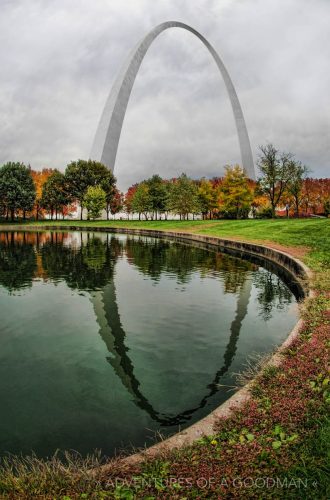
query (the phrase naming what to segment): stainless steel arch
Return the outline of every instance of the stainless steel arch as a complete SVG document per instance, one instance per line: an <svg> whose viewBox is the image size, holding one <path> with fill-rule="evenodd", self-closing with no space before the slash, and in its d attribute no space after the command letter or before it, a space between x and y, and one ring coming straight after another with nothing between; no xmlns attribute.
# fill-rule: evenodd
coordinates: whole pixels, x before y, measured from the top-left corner
<svg viewBox="0 0 330 500"><path fill-rule="evenodd" d="M242 110L233 84L227 70L218 54L211 44L197 31L193 28L183 23L174 21L169 21L158 25L145 36L130 53L125 63L121 69L114 83L104 108L96 133L91 153L91 159L100 161L106 165L113 171L115 162L122 126L129 99L135 79L143 59L149 47L156 37L165 30L171 28L176 27L185 29L192 33L199 38L209 51L213 58L223 78L230 100L235 120L239 142L241 155L242 165L250 179L255 179L255 171L249 138Z"/></svg>

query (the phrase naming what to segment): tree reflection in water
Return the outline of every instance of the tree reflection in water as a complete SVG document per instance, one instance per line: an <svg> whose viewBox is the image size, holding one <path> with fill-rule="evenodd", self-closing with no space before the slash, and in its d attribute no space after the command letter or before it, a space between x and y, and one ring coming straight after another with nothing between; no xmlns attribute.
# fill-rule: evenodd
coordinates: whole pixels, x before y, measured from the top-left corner
<svg viewBox="0 0 330 500"><path fill-rule="evenodd" d="M99 332L109 352L107 359L125 387L133 397L134 403L147 412L152 419L165 426L182 424L188 421L196 411L205 406L210 398L218 391L221 378L229 370L235 355L242 324L247 312L252 285L258 290L257 297L262 317L266 321L270 318L273 307L280 308L291 302L291 293L280 279L269 271L258 273L250 273L258 268L257 264L216 252L206 252L201 248L156 238L136 237L119 238L110 234L47 232L6 232L0 234L0 284L11 293L27 287L31 287L34 279L48 280L56 284L64 280L70 289L89 291L99 328ZM193 408L189 408L175 415L168 415L157 411L144 395L140 382L134 373L134 366L129 354L129 348L125 345L126 335L122 325L118 308L114 278L116 262L123 257L141 273L149 277L157 284L163 272L174 277L180 285L188 283L197 270L202 278L216 272L222 276L224 284L224 292L237 295L237 303L235 317L231 323L229 340L224 354L222 367L216 372L213 379L206 388L206 394Z"/></svg>

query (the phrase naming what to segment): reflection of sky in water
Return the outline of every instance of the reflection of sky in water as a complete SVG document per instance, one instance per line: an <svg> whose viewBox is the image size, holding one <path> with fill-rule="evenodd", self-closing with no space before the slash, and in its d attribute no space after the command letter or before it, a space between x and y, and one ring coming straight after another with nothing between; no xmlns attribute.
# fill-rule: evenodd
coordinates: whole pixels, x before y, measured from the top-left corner
<svg viewBox="0 0 330 500"><path fill-rule="evenodd" d="M0 305L2 313L0 332L0 451L29 452L32 448L39 454L50 454L57 448L72 448L85 453L99 447L109 455L115 447L144 444L153 431L160 429L165 435L198 420L231 395L222 385L234 385L232 373L239 371L250 352L267 352L284 339L296 321L297 307L291 292L274 274L249 262L183 245L144 238L134 238L78 233L27 235L25 246L20 234L20 247L11 239L0 239ZM11 276L11 266L15 263L17 276Z"/></svg>

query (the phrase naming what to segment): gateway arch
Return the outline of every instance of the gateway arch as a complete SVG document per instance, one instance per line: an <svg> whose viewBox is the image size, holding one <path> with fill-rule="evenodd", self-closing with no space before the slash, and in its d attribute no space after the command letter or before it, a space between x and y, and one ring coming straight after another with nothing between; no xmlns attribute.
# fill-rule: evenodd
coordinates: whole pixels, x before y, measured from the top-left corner
<svg viewBox="0 0 330 500"><path fill-rule="evenodd" d="M249 178L255 179L255 172L251 148L243 113L234 86L227 70L218 54L211 44L195 29L181 22L169 21L161 24L152 29L133 49L120 71L114 83L104 108L96 133L90 157L107 165L110 170L114 169L118 146L123 123L130 95L139 69L146 53L153 41L164 31L170 28L182 28L194 34L206 47L212 56L224 81L230 100L236 125L240 149L242 165Z"/></svg>

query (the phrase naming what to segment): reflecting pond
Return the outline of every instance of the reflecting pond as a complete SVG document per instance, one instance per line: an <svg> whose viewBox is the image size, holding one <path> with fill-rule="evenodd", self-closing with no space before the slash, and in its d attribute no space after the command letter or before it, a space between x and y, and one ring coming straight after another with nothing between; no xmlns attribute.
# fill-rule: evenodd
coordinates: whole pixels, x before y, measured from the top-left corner
<svg viewBox="0 0 330 500"><path fill-rule="evenodd" d="M85 454L99 448L107 456L123 448L153 444L156 431L167 435L194 423L232 395L236 372L242 370L249 354L268 352L284 340L297 320L298 308L293 287L286 284L271 266L176 241L140 236L85 232L0 232L0 302L1 312L0 335L0 455L7 452L28 454L33 450L39 456L47 456L59 449L73 449Z"/></svg>

